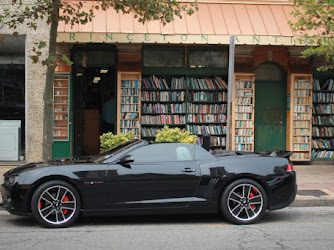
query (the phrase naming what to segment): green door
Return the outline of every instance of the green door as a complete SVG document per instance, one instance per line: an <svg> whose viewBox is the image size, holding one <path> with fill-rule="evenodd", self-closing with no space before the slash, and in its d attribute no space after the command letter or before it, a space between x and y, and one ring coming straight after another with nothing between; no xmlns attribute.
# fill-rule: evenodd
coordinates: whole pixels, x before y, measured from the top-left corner
<svg viewBox="0 0 334 250"><path fill-rule="evenodd" d="M57 158L68 157L72 156L71 153L71 105L71 92L71 74L55 74L54 88L53 119L53 133L52 156L53 159Z"/></svg>
<svg viewBox="0 0 334 250"><path fill-rule="evenodd" d="M286 81L275 81L270 80L266 81L256 81L255 88L255 152L261 152L269 150L285 150L286 146Z"/></svg>

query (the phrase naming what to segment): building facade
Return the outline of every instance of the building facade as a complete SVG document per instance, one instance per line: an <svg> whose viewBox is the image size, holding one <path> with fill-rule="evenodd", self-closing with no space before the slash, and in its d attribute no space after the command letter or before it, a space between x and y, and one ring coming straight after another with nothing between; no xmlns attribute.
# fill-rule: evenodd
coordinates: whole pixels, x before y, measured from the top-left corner
<svg viewBox="0 0 334 250"><path fill-rule="evenodd" d="M185 16L164 26L158 20L141 25L133 14L119 14L113 10L97 11L93 22L83 25L71 26L59 23L57 54L68 54L74 63L70 68L59 61L54 86L54 132L53 157L72 156L95 154L99 152L99 137L102 133L110 131L115 133L133 131L141 138L153 140L157 130L166 125L183 128L200 137L210 133L212 149L244 150L248 151L285 150L293 151L293 161L309 161L317 159L333 159L333 102L334 96L330 73L315 74L316 60L300 59L300 53L306 47L298 42L288 23L292 9L290 1L213 1L205 0L198 3L199 11L191 16ZM33 100L42 101L42 88L37 93L26 91L26 161L38 159L41 154L41 135L31 138L42 123L34 115L42 106L35 110ZM29 77L35 78L34 71L26 66L26 89L30 88ZM85 7L90 8L92 1L85 1ZM29 125L39 123L36 128ZM28 35L24 37L27 44Z"/></svg>
<svg viewBox="0 0 334 250"><path fill-rule="evenodd" d="M49 37L49 28L45 23L45 19L38 23L37 31L28 30L26 23L18 26L17 31L19 35L16 37L12 37L13 31L3 26L0 27L0 37L5 39L0 43L1 91L1 109L0 120L17 120L21 121L21 136L19 144L20 153L17 161L23 160L28 162L41 160L42 156L42 124L41 117L43 117L43 97L46 75L46 68L38 64L34 64L28 57L33 55L32 48L34 44L40 41L48 41ZM10 0L6 0L0 2L0 11L13 8ZM11 145L3 143L0 150L5 156ZM30 6L34 1L28 0L24 3ZM1 160L6 162L6 159Z"/></svg>

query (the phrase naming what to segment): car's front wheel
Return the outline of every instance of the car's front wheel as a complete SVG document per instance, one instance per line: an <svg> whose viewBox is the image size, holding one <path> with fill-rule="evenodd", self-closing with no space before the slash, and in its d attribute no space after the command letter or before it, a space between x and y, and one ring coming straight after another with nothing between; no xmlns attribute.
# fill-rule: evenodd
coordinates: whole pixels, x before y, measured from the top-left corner
<svg viewBox="0 0 334 250"><path fill-rule="evenodd" d="M248 224L253 223L261 219L265 212L267 205L267 197L265 191L261 185L254 181L250 179L242 179L235 181L228 186L223 193L221 199L221 209L224 216L230 221L236 224Z"/></svg>
<svg viewBox="0 0 334 250"><path fill-rule="evenodd" d="M31 203L32 213L36 220L42 225L46 227L51 227L55 228L60 227L66 227L73 223L79 215L80 209L80 198L78 193L74 187L66 182L62 181L58 181L50 181L43 184L37 188L33 195Z"/></svg>

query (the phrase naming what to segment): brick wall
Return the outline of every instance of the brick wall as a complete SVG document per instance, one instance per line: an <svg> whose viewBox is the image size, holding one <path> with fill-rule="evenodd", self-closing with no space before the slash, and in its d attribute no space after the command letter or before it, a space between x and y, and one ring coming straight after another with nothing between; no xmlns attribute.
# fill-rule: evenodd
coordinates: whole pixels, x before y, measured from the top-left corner
<svg viewBox="0 0 334 250"><path fill-rule="evenodd" d="M264 63L268 62L272 62L276 63L280 65L285 69L288 74L293 73L312 73L311 63L309 58L305 59L295 55L291 56L289 51L289 47L279 46L257 46L252 50L250 50L250 54L242 56L236 56L235 61L235 72L245 72L254 73L257 67Z"/></svg>
<svg viewBox="0 0 334 250"><path fill-rule="evenodd" d="M289 65L289 52L287 47L256 47L253 52L253 70L255 71L257 67L266 62L274 62L280 64L288 73Z"/></svg>

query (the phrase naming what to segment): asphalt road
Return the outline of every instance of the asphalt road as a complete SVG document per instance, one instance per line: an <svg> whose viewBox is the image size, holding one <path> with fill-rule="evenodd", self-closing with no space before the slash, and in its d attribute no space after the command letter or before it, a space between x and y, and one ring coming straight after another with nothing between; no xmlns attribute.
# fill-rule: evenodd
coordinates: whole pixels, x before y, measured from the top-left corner
<svg viewBox="0 0 334 250"><path fill-rule="evenodd" d="M272 249L334 249L334 207L293 207L273 212L268 212L260 223L254 225L240 226L232 225L216 215L194 215L160 216L115 217L101 218L82 218L70 228L60 229L47 229L40 227L31 217L20 217L11 215L0 209L0 249L151 249Z"/></svg>

